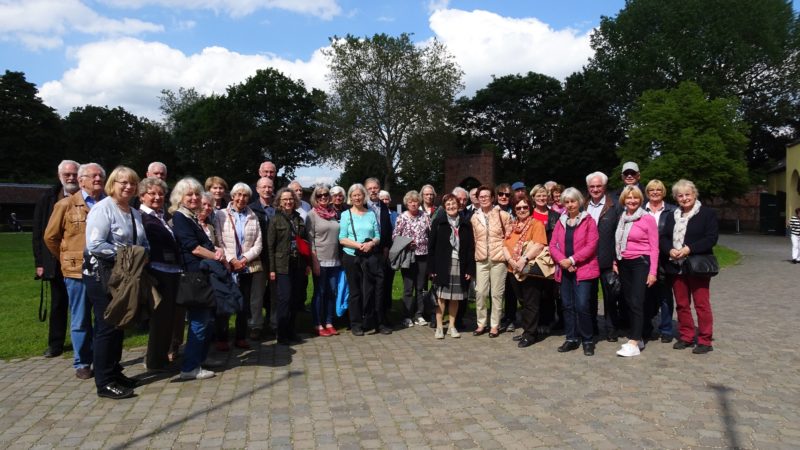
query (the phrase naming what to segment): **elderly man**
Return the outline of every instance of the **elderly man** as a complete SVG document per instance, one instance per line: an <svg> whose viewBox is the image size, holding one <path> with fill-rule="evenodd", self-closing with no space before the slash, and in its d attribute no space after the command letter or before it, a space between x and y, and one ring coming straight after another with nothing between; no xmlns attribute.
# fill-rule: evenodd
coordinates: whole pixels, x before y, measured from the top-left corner
<svg viewBox="0 0 800 450"><path fill-rule="evenodd" d="M54 208L44 235L44 240L49 250L59 261L69 299L69 306L71 317L70 335L74 351L74 365L78 379L87 379L92 377L91 366L93 357L91 307L86 297L86 290L82 278L82 268L84 259L86 219L92 206L104 197L105 170L95 162L79 166L78 174L80 190L68 197L59 201Z"/></svg>
<svg viewBox="0 0 800 450"><path fill-rule="evenodd" d="M613 273L613 263L616 256L615 235L621 209L617 207L615 199L606 192L608 178L603 172L595 172L587 175L586 180L589 198L585 208L597 224L598 234L598 248L597 252L600 271L600 283L603 291L604 303L604 315L607 334L606 339L610 342L616 342L618 338L618 331L624 324L623 299L621 295L615 294L610 283L615 277ZM596 283L591 290L591 303L594 335L598 336L597 312L598 304Z"/></svg>
<svg viewBox="0 0 800 450"><path fill-rule="evenodd" d="M277 167L273 162L269 161L265 161L261 163L258 171L259 177L263 178L264 177L271 179L275 183L277 176Z"/></svg>
<svg viewBox="0 0 800 450"><path fill-rule="evenodd" d="M166 165L161 162L156 161L150 163L144 178L157 178L165 182L167 178L167 169Z"/></svg>
<svg viewBox="0 0 800 450"><path fill-rule="evenodd" d="M301 184L296 180L289 183L288 187L296 196L300 206L295 210L300 214L301 218L305 221L308 213L311 209L311 205L303 199L303 188Z"/></svg>
<svg viewBox="0 0 800 450"><path fill-rule="evenodd" d="M261 287L263 291L262 301L252 300L257 297L251 296L250 309L251 313L248 325L251 339L256 340L260 339L267 328L264 325L264 316L261 309L267 308L266 316L269 320L269 325L273 331L277 328L276 310L275 303L277 298L276 283L267 283L266 287ZM263 237L266 236L269 222L275 214L275 209L272 205L274 197L274 181L270 178L264 175L256 183L257 198L249 206L257 216ZM269 273L269 255L265 245L260 255L261 260L265 273Z"/></svg>
<svg viewBox="0 0 800 450"><path fill-rule="evenodd" d="M392 243L392 234L391 221L388 206L380 200L379 195L381 188L380 182L376 177L366 179L364 185L368 193L367 207L376 215L380 229L380 242L379 246L382 256L382 261L383 271L379 274L383 277L376 277L376 313L379 318L378 328L384 332L389 330L389 326L388 315L391 309L392 301L391 291L395 272L391 268L388 262L388 253ZM424 324L420 323L420 325L428 325L426 321Z"/></svg>
<svg viewBox="0 0 800 450"><path fill-rule="evenodd" d="M44 353L45 357L50 358L62 355L66 334L68 311L68 296L57 258L53 257L46 247L43 237L55 204L62 199L71 195L79 189L78 180L79 163L71 160L64 160L58 166L57 174L60 182L45 192L36 204L33 221L32 243L35 265L36 277L44 280L50 284L50 315L48 335L48 346Z"/></svg>

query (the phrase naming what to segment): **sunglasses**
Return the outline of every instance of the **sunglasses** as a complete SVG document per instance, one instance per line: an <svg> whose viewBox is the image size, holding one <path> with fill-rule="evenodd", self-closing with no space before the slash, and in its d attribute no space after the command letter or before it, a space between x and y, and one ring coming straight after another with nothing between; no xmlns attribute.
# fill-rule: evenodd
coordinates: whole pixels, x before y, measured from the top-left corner
<svg viewBox="0 0 800 450"><path fill-rule="evenodd" d="M530 209L530 207L528 206L518 206L514 208L516 209L514 210L519 211L525 211Z"/></svg>
<svg viewBox="0 0 800 450"><path fill-rule="evenodd" d="M634 177L639 173L630 171L628 172L626 172L622 175L625 177Z"/></svg>
<svg viewBox="0 0 800 450"><path fill-rule="evenodd" d="M496 195L498 195L498 197L510 197L510 192L500 192Z"/></svg>
<svg viewBox="0 0 800 450"><path fill-rule="evenodd" d="M326 198L330 197L330 194L328 193L320 193L316 195L316 198Z"/></svg>

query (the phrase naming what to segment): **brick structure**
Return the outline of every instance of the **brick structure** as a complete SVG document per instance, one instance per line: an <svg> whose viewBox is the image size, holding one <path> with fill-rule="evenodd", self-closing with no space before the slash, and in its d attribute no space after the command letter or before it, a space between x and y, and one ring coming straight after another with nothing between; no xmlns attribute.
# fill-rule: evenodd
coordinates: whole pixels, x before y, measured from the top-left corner
<svg viewBox="0 0 800 450"><path fill-rule="evenodd" d="M480 184L494 185L494 155L490 152L485 150L478 154L468 154L455 156L451 156L445 159L444 188L444 192L451 192L456 185L468 188L476 187Z"/></svg>

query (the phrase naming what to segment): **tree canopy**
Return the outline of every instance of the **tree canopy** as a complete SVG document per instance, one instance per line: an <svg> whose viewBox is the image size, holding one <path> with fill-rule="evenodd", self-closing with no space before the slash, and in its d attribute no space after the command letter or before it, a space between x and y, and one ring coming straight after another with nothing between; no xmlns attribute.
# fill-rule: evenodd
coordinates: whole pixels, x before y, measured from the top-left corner
<svg viewBox="0 0 800 450"><path fill-rule="evenodd" d="M631 125L629 138L619 151L621 161L638 161L643 180L658 178L668 185L682 178L691 179L703 196L731 198L744 193L748 187L747 168L744 156L747 145L746 126L737 113L738 102L734 97L709 99L697 84L683 81L676 89L646 91L636 103L631 113Z"/></svg>
<svg viewBox="0 0 800 450"><path fill-rule="evenodd" d="M625 127L626 113L633 103L647 89L675 88L682 81L694 81L712 98L734 96L741 99L739 108L745 120L751 124L749 159L756 166L769 160L782 158L785 143L797 135L800 103L797 93L800 88L800 21L789 0L687 0L673 1L651 0L629 0L616 17L603 17L591 41L595 54L588 67L604 76L609 89L616 99L616 112Z"/></svg>
<svg viewBox="0 0 800 450"><path fill-rule="evenodd" d="M376 152L382 157L383 167L378 176L382 176L386 190L397 180L415 178L413 159L420 158L427 159L424 154L409 152L412 140L418 142L431 133L448 130L446 122L455 95L462 87L462 72L443 44L435 40L423 46L414 46L408 33L395 37L382 34L361 38L350 35L331 38L331 47L326 54L329 58L331 93L327 106L322 134L325 145L325 155L328 161L351 166L369 152ZM424 144L416 149L426 149Z"/></svg>

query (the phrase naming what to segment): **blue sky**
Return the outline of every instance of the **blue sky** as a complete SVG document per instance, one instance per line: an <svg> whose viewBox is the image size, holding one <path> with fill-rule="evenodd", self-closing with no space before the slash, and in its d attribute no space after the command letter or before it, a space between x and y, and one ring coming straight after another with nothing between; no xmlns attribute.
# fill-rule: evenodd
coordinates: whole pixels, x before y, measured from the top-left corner
<svg viewBox="0 0 800 450"><path fill-rule="evenodd" d="M445 43L465 73L465 96L486 85L493 75L538 71L561 79L580 68L591 55L589 35L602 16L614 16L624 5L624 0L563 0L493 1L423 0L393 1L309 0L0 0L0 69L25 72L28 80L38 85L44 102L66 115L72 108L89 104L112 107L121 106L138 115L159 120L158 97L160 90L191 86L206 94L223 91L227 86L242 81L260 68L272 66L312 87L327 89L325 60L320 51L332 36L412 33L420 45L434 37ZM331 170L305 169L297 172L304 186L317 181L331 181Z"/></svg>

